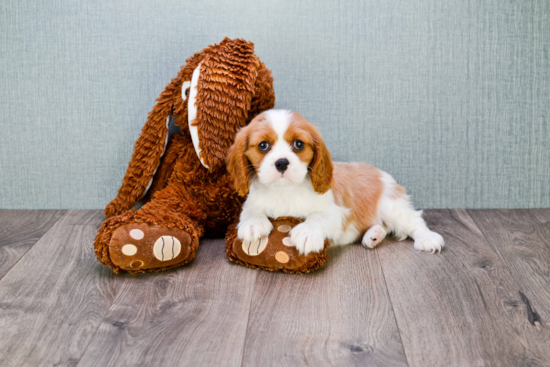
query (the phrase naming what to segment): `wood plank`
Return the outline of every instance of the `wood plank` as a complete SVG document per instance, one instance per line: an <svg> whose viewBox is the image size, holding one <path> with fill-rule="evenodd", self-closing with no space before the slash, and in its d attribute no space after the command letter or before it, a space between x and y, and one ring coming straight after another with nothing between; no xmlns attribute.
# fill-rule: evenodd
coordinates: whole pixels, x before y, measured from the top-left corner
<svg viewBox="0 0 550 367"><path fill-rule="evenodd" d="M550 223L550 208L545 208L547 209L528 209L529 213L531 213L539 222L543 224L547 224Z"/></svg>
<svg viewBox="0 0 550 367"><path fill-rule="evenodd" d="M414 252L411 240L401 244L390 238L378 251L408 361L410 366L454 366L493 365L497 366L528 365L550 365L550 334L548 328L539 323L531 324L527 317L528 309L521 296L521 289L465 210L431 210L425 212L426 219L432 229L442 234L448 247L439 255Z"/></svg>
<svg viewBox="0 0 550 367"><path fill-rule="evenodd" d="M0 366L64 365L75 365L80 358L102 319L110 306L124 277L114 277L112 271L98 263L93 252L92 241L100 224L105 219L101 211L68 211L21 259L0 281Z"/></svg>
<svg viewBox="0 0 550 367"><path fill-rule="evenodd" d="M550 209L539 209L537 210L472 210L468 212L475 221L493 248L499 255L508 268L513 277L520 286L526 297L524 301L528 303L531 310L530 316L534 319L540 318L550 325Z"/></svg>
<svg viewBox="0 0 550 367"><path fill-rule="evenodd" d="M51 227L66 211L64 210L0 210L0 280L19 260Z"/></svg>
<svg viewBox="0 0 550 367"><path fill-rule="evenodd" d="M225 244L223 240L202 240L195 260L181 268L161 273L133 277L130 282L126 284L96 333L78 366L117 366L121 365L166 366L240 366L251 298L257 271L230 263L225 256Z"/></svg>
<svg viewBox="0 0 550 367"><path fill-rule="evenodd" d="M326 267L312 274L300 275L260 272L257 279L253 298L244 354L243 366L297 366L304 365L323 366L327 365L338 366L358 365L381 366L406 366L406 361L397 327L376 252L367 250L358 245L341 248L332 248L329 253L330 259Z"/></svg>

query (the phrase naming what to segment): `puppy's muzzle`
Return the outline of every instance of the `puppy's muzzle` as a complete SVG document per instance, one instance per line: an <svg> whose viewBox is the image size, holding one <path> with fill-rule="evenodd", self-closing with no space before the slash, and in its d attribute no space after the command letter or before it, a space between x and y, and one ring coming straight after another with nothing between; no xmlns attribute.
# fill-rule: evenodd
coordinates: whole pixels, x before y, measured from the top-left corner
<svg viewBox="0 0 550 367"><path fill-rule="evenodd" d="M283 158L276 160L275 165L276 169L280 172L283 173L287 170L289 163L288 159L284 158Z"/></svg>

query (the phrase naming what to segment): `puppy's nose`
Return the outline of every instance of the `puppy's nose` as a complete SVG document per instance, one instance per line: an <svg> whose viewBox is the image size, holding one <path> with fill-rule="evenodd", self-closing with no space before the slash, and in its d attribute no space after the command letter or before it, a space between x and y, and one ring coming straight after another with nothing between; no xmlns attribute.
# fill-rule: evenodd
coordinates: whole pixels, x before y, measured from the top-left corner
<svg viewBox="0 0 550 367"><path fill-rule="evenodd" d="M275 163L275 166L278 171L282 173L288 168L289 163L288 159L284 158L280 158L282 159L278 159Z"/></svg>

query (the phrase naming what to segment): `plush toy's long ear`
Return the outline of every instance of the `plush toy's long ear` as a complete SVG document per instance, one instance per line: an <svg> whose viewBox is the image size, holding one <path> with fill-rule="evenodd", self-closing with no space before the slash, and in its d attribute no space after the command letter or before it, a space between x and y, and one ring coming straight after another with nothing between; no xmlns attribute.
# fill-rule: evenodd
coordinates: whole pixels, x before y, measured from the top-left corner
<svg viewBox="0 0 550 367"><path fill-rule="evenodd" d="M134 151L130 162L117 196L105 209L105 213L107 217L119 214L133 207L137 202L145 193L150 183L159 164L166 145L168 134L168 125L174 102L180 92L178 88L181 84L180 75L167 86L157 99L157 103L149 114L147 121L134 147Z"/></svg>
<svg viewBox="0 0 550 367"><path fill-rule="evenodd" d="M234 188L240 196L244 196L248 193L250 182L250 176L254 173L252 170L251 165L245 155L248 145L248 140L249 134L247 128L243 128L237 135L234 143L230 148L226 159L227 165L227 169L233 181Z"/></svg>
<svg viewBox="0 0 550 367"><path fill-rule="evenodd" d="M201 162L211 170L222 166L225 162L226 155L234 140L236 132L249 121L249 113L251 106L251 102L255 92L255 84L260 66L260 61L254 53L254 44L240 39L232 40L227 38L207 53L201 63L197 86L196 107L196 119L190 123L197 127Z"/></svg>
<svg viewBox="0 0 550 367"><path fill-rule="evenodd" d="M309 132L312 134L314 142L314 157L310 165L310 177L313 188L317 193L322 194L330 189L332 182L333 165L330 153L325 144L320 134L315 127L312 126L312 130Z"/></svg>
<svg viewBox="0 0 550 367"><path fill-rule="evenodd" d="M261 61L255 83L255 90L248 117L248 121L249 121L262 112L275 107L275 95L273 85L273 80L271 71L267 69L264 63Z"/></svg>

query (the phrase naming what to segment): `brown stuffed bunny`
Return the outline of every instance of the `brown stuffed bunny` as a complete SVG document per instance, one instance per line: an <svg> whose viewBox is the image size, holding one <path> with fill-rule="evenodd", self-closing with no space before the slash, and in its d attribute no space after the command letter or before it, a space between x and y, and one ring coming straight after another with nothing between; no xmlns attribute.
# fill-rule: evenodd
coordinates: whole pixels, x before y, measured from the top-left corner
<svg viewBox="0 0 550 367"><path fill-rule="evenodd" d="M273 107L275 102L271 73L254 53L254 44L243 40L226 38L220 44L208 47L187 60L178 75L160 95L135 145L134 152L117 197L106 207L105 212L108 218L99 229L94 244L96 256L101 263L111 267L116 273L126 271L131 273L157 271L179 266L193 260L202 235L222 236L229 225L238 218L243 199L236 194L225 166L225 158L238 130L247 124L259 113ZM168 123L172 118L182 131L168 138ZM132 210L133 206L140 200L147 202L140 210Z"/></svg>

